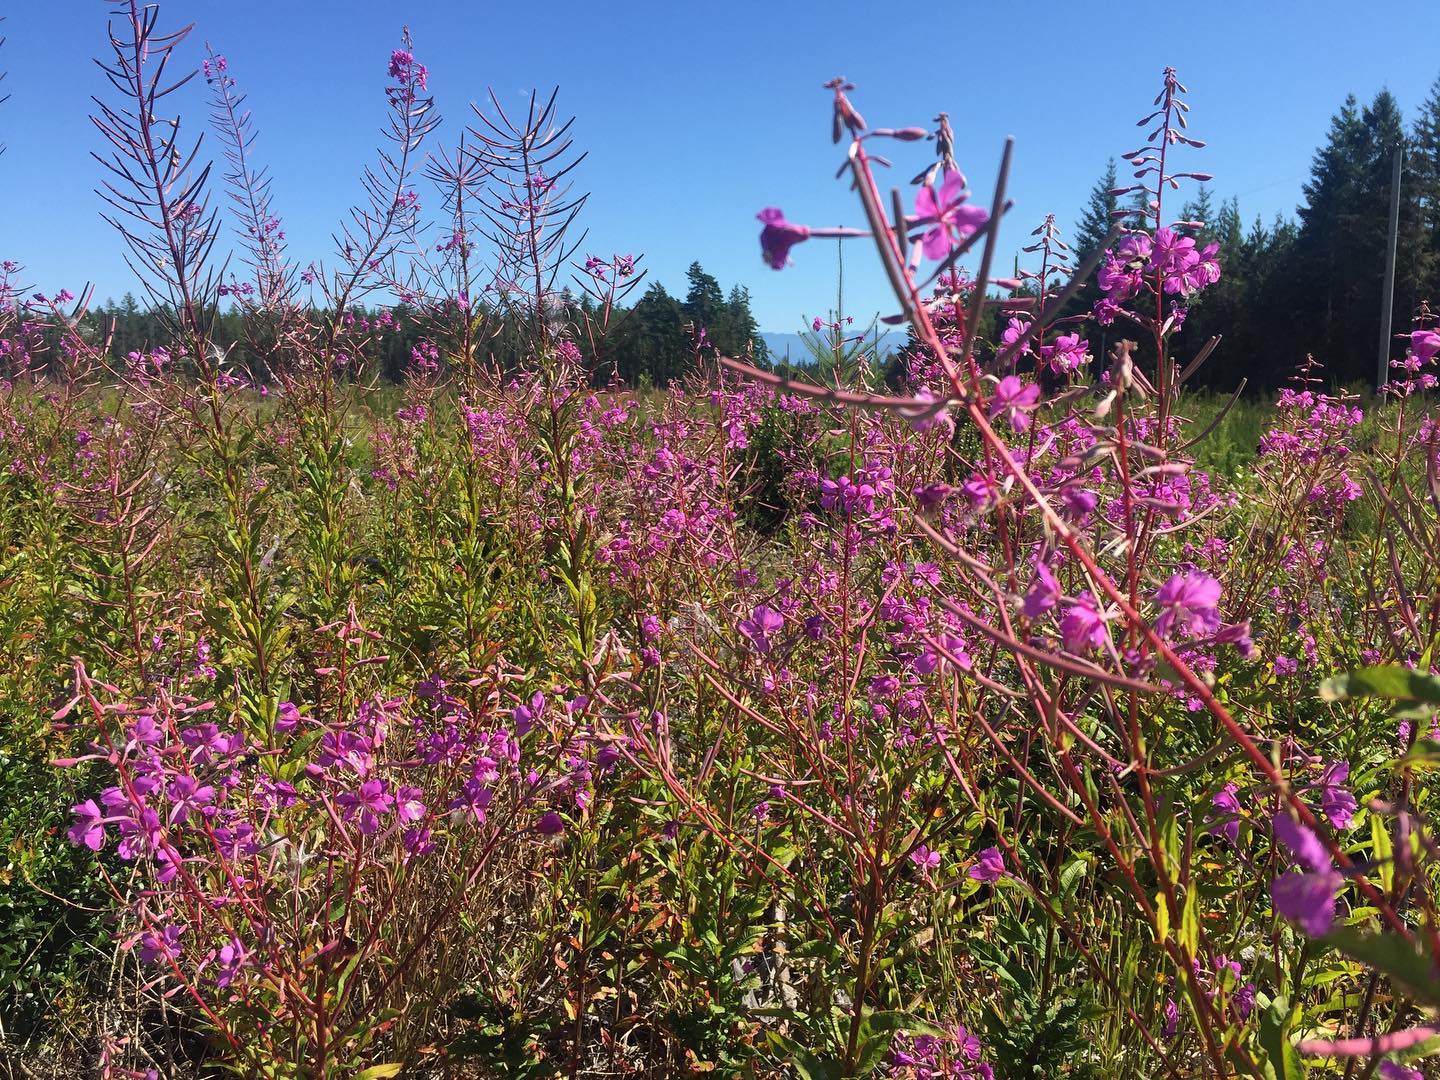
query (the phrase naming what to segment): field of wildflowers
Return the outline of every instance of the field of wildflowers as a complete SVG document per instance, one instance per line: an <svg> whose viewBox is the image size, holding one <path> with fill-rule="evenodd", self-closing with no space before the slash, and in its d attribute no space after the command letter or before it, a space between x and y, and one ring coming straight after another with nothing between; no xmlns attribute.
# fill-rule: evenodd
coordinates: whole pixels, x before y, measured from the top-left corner
<svg viewBox="0 0 1440 1080"><path fill-rule="evenodd" d="M899 388L864 361L836 364L827 383L783 379L758 358L721 356L696 326L690 377L646 394L597 380L580 353L601 357L640 260L579 248L572 137L552 95L508 116L493 97L455 147L436 148L427 72L407 37L387 62L385 141L329 262L300 265L289 255L234 72L213 52L201 69L225 160L213 171L167 104L183 37L133 1L111 16L100 189L165 333L119 366L82 320L88 295L33 293L15 262L0 273L0 843L1 1057L14 1076L339 1078L609 1076L1008 1078L1423 1077L1440 1046L1435 792L1440 698L1440 440L1430 403L1440 336L1422 309L1386 394L1365 402L1330 388L1313 360L1266 405L1192 396L1186 386L1214 346L1175 355L1185 311L1226 271L1166 206L1194 173L1185 86L1165 70L1110 243L1078 266L1050 219L1033 232L1035 268L1014 281L992 276L1011 158L971 194L942 113L937 129L868 126L843 79L832 82L833 136L857 199L855 229L807 228L774 207L758 213L762 257L780 272L822 236L874 251L912 338ZM401 387L376 387L372 359L396 324L359 303L397 296L424 331ZM246 363L214 340L222 302L244 314ZM529 363L500 371L486 350L500 327L525 341ZM558 282L591 296L580 330L553 318ZM420 184L439 190L443 240L421 232ZM224 220L239 228L244 265L214 259ZM1241 416L1259 444L1213 449ZM890 156L913 182L884 191ZM1091 278L1099 301L1067 315Z"/></svg>

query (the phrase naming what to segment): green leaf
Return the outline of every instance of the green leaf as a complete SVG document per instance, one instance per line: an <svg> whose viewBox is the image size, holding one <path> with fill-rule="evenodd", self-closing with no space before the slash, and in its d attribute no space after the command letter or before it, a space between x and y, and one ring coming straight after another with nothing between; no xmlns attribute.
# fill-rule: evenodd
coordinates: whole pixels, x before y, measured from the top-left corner
<svg viewBox="0 0 1440 1080"><path fill-rule="evenodd" d="M1066 900L1072 899L1078 890L1081 882L1088 870L1088 864L1083 858L1076 858L1065 865L1059 876L1059 891L1062 898Z"/></svg>
<svg viewBox="0 0 1440 1080"><path fill-rule="evenodd" d="M1379 814L1371 813L1369 817L1369 822L1372 846L1372 855L1378 866L1378 871L1381 883L1386 893L1393 892L1395 871L1393 859L1393 847L1390 836L1388 819Z"/></svg>
<svg viewBox="0 0 1440 1080"><path fill-rule="evenodd" d="M1259 1019L1259 1040L1266 1059L1262 1062L1267 1080L1304 1080L1306 1069L1290 1037L1293 1015L1286 997L1277 997L1261 1011Z"/></svg>
<svg viewBox="0 0 1440 1080"><path fill-rule="evenodd" d="M1354 929L1342 928L1331 933L1322 940L1346 955L1378 970L1387 976L1397 988L1418 1001L1433 1007L1440 1007L1440 974L1429 957L1396 934L1362 934Z"/></svg>
<svg viewBox="0 0 1440 1080"><path fill-rule="evenodd" d="M1418 739L1409 753L1394 762L1395 768L1433 768L1440 767L1440 743L1428 738Z"/></svg>
<svg viewBox="0 0 1440 1080"><path fill-rule="evenodd" d="M1186 891L1183 907L1178 941L1187 956L1193 958L1198 950L1199 922L1197 908L1198 889L1192 884Z"/></svg>
<svg viewBox="0 0 1440 1080"><path fill-rule="evenodd" d="M1325 702L1367 697L1379 697L1391 700L1440 704L1440 678L1397 665L1364 668L1325 680L1320 686L1319 695Z"/></svg>
<svg viewBox="0 0 1440 1080"><path fill-rule="evenodd" d="M372 1066L365 1069L356 1076L356 1080L380 1080L398 1075L402 1068L402 1063L393 1062Z"/></svg>

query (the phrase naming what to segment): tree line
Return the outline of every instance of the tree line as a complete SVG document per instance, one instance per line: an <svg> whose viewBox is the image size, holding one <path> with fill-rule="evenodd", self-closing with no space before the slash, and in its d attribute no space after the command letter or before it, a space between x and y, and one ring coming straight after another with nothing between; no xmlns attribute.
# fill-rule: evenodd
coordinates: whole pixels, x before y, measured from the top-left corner
<svg viewBox="0 0 1440 1080"><path fill-rule="evenodd" d="M578 347L598 384L617 377L632 385L665 385L687 373L696 353L698 328L704 328L704 342L728 355L767 358L747 289L736 284L727 291L696 261L687 270L684 298L673 295L658 281L652 281L631 306L611 312L609 334L599 341L586 331L586 323L600 318L596 301L584 294L566 290L557 297L552 318ZM111 300L90 309L83 320L86 335L95 341L110 333L110 354L119 363L132 352L144 352L166 338L164 319L128 293L118 303ZM399 304L389 308L394 324L376 338L370 357L381 378L400 382L427 324L411 305ZM504 370L516 370L527 361L534 341L522 322L498 309L481 312L488 335L484 350L492 362ZM263 376L263 368L249 354L243 308L233 307L217 312L214 342L228 352L232 366ZM379 312L358 308L351 313L369 318ZM325 314L313 310L308 316L320 320Z"/></svg>
<svg viewBox="0 0 1440 1080"><path fill-rule="evenodd" d="M1438 78L1409 126L1394 95L1383 89L1364 107L1350 94L1332 118L1324 144L1316 150L1296 218L1246 219L1236 196L1219 202L1208 185L1179 211L1179 219L1204 223L1186 228L1198 241L1219 243L1223 277L1192 306L1177 342L1181 354L1194 351L1213 335L1223 334L1223 343L1196 375L1199 382L1228 391L1244 377L1256 388L1280 385L1308 354L1320 361L1333 383L1374 383L1377 367L1394 151L1400 148L1403 158L1394 298L1394 333L1403 334L1426 302L1440 306L1440 82ZM1094 187L1073 234L1077 265L1102 243L1121 204L1113 191L1119 184L1114 159ZM1403 354L1403 342L1391 339L1390 356ZM1098 295L1090 285L1082 302Z"/></svg>

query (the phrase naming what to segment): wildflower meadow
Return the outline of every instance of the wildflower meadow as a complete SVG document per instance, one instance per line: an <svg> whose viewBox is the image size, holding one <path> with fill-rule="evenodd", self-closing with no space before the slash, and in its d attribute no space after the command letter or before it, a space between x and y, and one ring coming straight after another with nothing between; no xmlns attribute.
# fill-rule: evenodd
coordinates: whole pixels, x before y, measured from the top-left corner
<svg viewBox="0 0 1440 1080"><path fill-rule="evenodd" d="M583 109L572 124L563 93L486 97L442 141L423 43L404 32L374 64L379 145L323 259L291 250L239 65L173 20L187 3L86 2L107 84L94 103L96 190L142 290L131 322L101 311L82 282L54 292L1 252L0 313L0 918L0 1060L14 1077L182 1078L583 1077L1315 1078L1440 1077L1440 833L1431 833L1440 751L1440 435L1434 406L1440 326L1426 304L1398 305L1386 388L1357 392L1301 350L1275 389L1205 380L1223 342L1227 257L1188 201L1205 181L1204 95L1159 61L1094 244L1071 245L1053 218L1011 206L1013 144L962 163L943 102L882 118L843 77L818 90L813 183L838 183L853 200L849 225L809 225L805 205L767 206L740 222L770 278L817 257L879 266L891 293L871 332L838 309L810 326L819 365L778 364L757 337L747 298L692 269L712 314L667 337L645 330L644 257L587 247ZM1026 246L1012 270L1002 231Z"/></svg>

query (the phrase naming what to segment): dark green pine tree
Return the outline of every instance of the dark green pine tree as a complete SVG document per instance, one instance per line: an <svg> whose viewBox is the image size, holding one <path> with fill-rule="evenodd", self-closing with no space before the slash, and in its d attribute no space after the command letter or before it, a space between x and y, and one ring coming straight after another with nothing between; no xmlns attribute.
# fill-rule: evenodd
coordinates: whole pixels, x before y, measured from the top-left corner
<svg viewBox="0 0 1440 1080"><path fill-rule="evenodd" d="M656 385L664 385L683 374L690 352L686 326L690 320L684 306L667 292L660 283L654 282L646 291L620 326L616 348L616 361L619 377L633 385L647 381Z"/></svg>
<svg viewBox="0 0 1440 1080"><path fill-rule="evenodd" d="M1118 184L1117 163L1113 157L1108 160L1105 172L1092 188L1086 206L1073 231L1073 247L1077 265L1100 247L1109 233L1120 205L1118 198L1113 192Z"/></svg>
<svg viewBox="0 0 1440 1080"><path fill-rule="evenodd" d="M1347 356L1356 339L1359 323L1367 311L1378 311L1379 278L1364 273L1363 237L1368 225L1373 232L1373 216L1364 205L1370 140L1355 97L1351 94L1331 121L1326 144L1315 153L1310 178L1303 186L1305 202L1299 209L1300 225L1288 308L1296 314L1296 354L1289 362L1300 363L1306 353L1314 353L1336 375L1345 378L1359 371L1359 354ZM1363 293L1374 297L1367 306Z"/></svg>
<svg viewBox="0 0 1440 1080"><path fill-rule="evenodd" d="M1416 239L1409 273L1415 285L1416 299L1428 301L1432 309L1440 310L1440 78L1437 78L1413 125L1404 179L1413 199Z"/></svg>
<svg viewBox="0 0 1440 1080"><path fill-rule="evenodd" d="M717 279L703 270L701 263L692 262L686 273L688 288L684 305L685 316L697 332L703 328L709 341L723 352L731 350L733 344L728 338L724 295Z"/></svg>
<svg viewBox="0 0 1440 1080"><path fill-rule="evenodd" d="M1206 243L1219 239L1214 201L1209 185L1201 183L1194 198L1186 202L1181 210L1180 220L1190 223L1181 230L1196 239L1197 243ZM1192 223L1199 222L1198 226Z"/></svg>
<svg viewBox="0 0 1440 1080"><path fill-rule="evenodd" d="M749 356L764 356L764 346L760 336L758 325L750 306L751 300L749 289L736 284L731 289L726 301L724 325L732 350L730 354L738 357Z"/></svg>
<svg viewBox="0 0 1440 1080"><path fill-rule="evenodd" d="M1072 264L1076 269L1103 244L1116 220L1116 211L1120 209L1118 196L1113 193L1118 184L1117 162L1112 156L1107 163L1106 170L1092 188L1086 205L1073 230ZM1066 305L1063 312L1065 316L1077 316L1089 312L1101 294L1091 278Z"/></svg>

